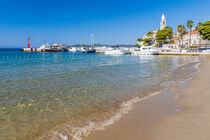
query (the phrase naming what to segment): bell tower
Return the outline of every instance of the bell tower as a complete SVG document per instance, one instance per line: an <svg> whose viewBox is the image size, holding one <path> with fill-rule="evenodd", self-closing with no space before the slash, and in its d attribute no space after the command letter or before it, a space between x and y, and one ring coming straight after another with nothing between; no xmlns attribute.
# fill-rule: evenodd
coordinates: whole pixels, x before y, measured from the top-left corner
<svg viewBox="0 0 210 140"><path fill-rule="evenodd" d="M163 14L161 19L160 26L160 30L164 29L166 26L166 22L165 15Z"/></svg>

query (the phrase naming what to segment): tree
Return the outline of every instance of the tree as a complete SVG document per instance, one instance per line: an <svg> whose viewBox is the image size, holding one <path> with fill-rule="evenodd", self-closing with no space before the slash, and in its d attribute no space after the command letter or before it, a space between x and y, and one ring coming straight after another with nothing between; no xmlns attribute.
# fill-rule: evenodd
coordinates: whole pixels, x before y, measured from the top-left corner
<svg viewBox="0 0 210 140"><path fill-rule="evenodd" d="M146 46L150 46L151 44L151 38L145 38L144 41L144 45Z"/></svg>
<svg viewBox="0 0 210 140"><path fill-rule="evenodd" d="M199 22L196 27L196 31L202 28L203 27L203 23L201 22ZM199 48L201 44L201 37L199 40Z"/></svg>
<svg viewBox="0 0 210 140"><path fill-rule="evenodd" d="M138 38L137 41L139 42L143 42L145 40L141 38Z"/></svg>
<svg viewBox="0 0 210 140"><path fill-rule="evenodd" d="M151 37L152 37L153 34L154 36L154 33L155 32L151 31L147 33L146 36Z"/></svg>
<svg viewBox="0 0 210 140"><path fill-rule="evenodd" d="M170 40L170 44L174 44L176 42L174 40Z"/></svg>
<svg viewBox="0 0 210 140"><path fill-rule="evenodd" d="M146 36L151 39L149 44L151 45L152 44L155 42L155 37L154 36L155 32L151 31L147 33Z"/></svg>
<svg viewBox="0 0 210 140"><path fill-rule="evenodd" d="M199 22L196 27L196 30L198 30L202 28L203 27L203 23L201 22Z"/></svg>
<svg viewBox="0 0 210 140"><path fill-rule="evenodd" d="M159 46L162 46L162 43L165 43L167 39L171 39L173 34L173 33L172 29L168 28L164 28L164 29L158 31L156 35L156 39L159 44Z"/></svg>
<svg viewBox="0 0 210 140"><path fill-rule="evenodd" d="M190 30L190 32L192 32L193 23L195 23L191 20L188 20L187 22L187 26ZM189 47L191 44L191 34L190 33L189 43Z"/></svg>
<svg viewBox="0 0 210 140"><path fill-rule="evenodd" d="M184 25L179 25L177 26L177 30L178 32L180 37L179 42L179 47L180 45L180 39L182 39L182 47L183 45L183 36L186 32L186 29Z"/></svg>
<svg viewBox="0 0 210 140"><path fill-rule="evenodd" d="M210 20L206 21L203 25L203 27L199 29L200 34L201 36L204 40L208 40L209 43L210 39Z"/></svg>
<svg viewBox="0 0 210 140"><path fill-rule="evenodd" d="M136 45L137 46L141 46L141 42L145 41L143 40L145 39L139 38L136 40L138 41Z"/></svg>
<svg viewBox="0 0 210 140"><path fill-rule="evenodd" d="M168 26L167 26L164 28L171 29L172 31L172 27Z"/></svg>

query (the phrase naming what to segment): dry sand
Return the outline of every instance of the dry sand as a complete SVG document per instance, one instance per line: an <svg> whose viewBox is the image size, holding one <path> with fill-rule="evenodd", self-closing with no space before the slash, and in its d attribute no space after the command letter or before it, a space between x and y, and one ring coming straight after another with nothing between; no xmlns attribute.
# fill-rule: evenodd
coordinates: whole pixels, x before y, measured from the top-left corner
<svg viewBox="0 0 210 140"><path fill-rule="evenodd" d="M162 93L140 102L134 106L134 109L114 124L106 128L106 130L100 131L96 131L85 140L210 140L210 58L205 57L204 59L202 56L201 60L202 62L200 72L194 75L192 80L189 81L185 87L175 90L176 94L170 90L166 90Z"/></svg>

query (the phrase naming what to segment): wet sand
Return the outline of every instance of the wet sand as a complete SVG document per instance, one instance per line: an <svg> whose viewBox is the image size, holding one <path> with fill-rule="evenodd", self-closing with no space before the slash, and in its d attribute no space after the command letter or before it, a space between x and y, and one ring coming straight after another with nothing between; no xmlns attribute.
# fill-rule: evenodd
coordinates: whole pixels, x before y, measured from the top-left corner
<svg viewBox="0 0 210 140"><path fill-rule="evenodd" d="M201 57L201 61L200 72L194 75L193 77L184 87L175 89L175 91L168 89L161 93L148 99L142 101L134 106L134 109L132 110L126 115L117 122L102 131L98 130L89 136L86 140L206 140L210 139L210 74L210 58L205 57Z"/></svg>

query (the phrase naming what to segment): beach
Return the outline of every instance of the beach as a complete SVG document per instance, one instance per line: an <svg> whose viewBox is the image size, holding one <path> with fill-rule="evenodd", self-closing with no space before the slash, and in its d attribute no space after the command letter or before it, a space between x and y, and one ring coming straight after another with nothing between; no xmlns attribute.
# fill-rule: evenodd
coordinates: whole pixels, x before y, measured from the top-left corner
<svg viewBox="0 0 210 140"><path fill-rule="evenodd" d="M210 66L209 57L200 57L201 64L199 72L191 76L190 80L181 87L171 88L168 89L155 96L153 96L136 104L132 110L113 125L109 126L104 130L98 130L85 139L87 140L114 140L118 139L122 140L126 140L130 139L135 140L178 140L206 140L210 138L210 109L209 111L210 103L210 88L209 84L210 74Z"/></svg>

